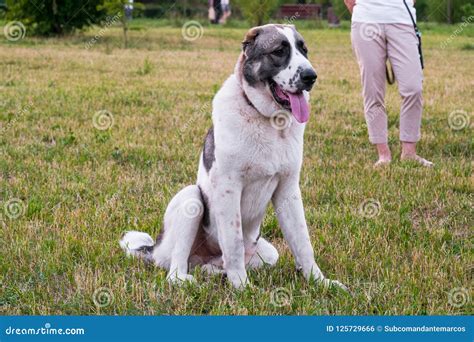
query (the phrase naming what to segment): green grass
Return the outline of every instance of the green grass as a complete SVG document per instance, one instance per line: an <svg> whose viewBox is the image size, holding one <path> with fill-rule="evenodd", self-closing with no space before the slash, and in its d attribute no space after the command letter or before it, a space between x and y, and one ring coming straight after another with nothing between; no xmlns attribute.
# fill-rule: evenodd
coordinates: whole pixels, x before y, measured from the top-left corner
<svg viewBox="0 0 474 342"><path fill-rule="evenodd" d="M276 245L281 255L277 267L250 272L252 287L238 293L219 277L207 278L197 270L198 285L171 287L165 283L165 271L126 258L117 243L123 231L131 229L145 231L156 237L167 203L177 191L195 181L199 153L205 132L210 125L210 103L216 91L232 71L246 29L239 27L216 28L205 25L203 37L191 43L182 38L180 27L153 25L144 20L135 22L130 33L130 49L122 49L119 28L108 28L90 50L84 47L100 29L83 32L71 37L54 39L25 38L17 42L0 41L0 243L0 312L4 314L403 314L472 314L472 289L473 261L472 92L473 69L472 30L467 28L441 48L456 27L429 27L424 36L426 65L424 86L425 108L419 153L437 164L431 171L396 159L390 168L374 171L371 166L376 158L368 141L363 112L358 67L351 50L348 26L335 30L301 30L309 45L311 60L319 71L320 80L312 96L312 115L306 131L304 161L301 183L308 222L318 263L327 276L341 280L351 288L353 296L305 282L295 271L294 263L271 210L264 221L263 235ZM398 157L398 113L400 101L395 87L389 87L387 97L390 137L394 155ZM451 129L447 119L454 110L471 123L458 130ZM380 205L378 215L365 217L359 208L370 199ZM109 130L96 130L92 120L102 113L104 119L114 118ZM20 200L19 218L4 207L14 199Z"/></svg>

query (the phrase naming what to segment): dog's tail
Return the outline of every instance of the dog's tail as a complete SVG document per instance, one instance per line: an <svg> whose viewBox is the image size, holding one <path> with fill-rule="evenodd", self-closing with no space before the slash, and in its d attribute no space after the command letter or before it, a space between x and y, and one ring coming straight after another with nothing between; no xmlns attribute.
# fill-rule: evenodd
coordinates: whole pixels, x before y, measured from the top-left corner
<svg viewBox="0 0 474 342"><path fill-rule="evenodd" d="M122 237L119 243L122 249L126 252L127 256L138 257L150 262L153 261L153 252L155 245L155 243L151 236L145 233L136 231L127 231Z"/></svg>

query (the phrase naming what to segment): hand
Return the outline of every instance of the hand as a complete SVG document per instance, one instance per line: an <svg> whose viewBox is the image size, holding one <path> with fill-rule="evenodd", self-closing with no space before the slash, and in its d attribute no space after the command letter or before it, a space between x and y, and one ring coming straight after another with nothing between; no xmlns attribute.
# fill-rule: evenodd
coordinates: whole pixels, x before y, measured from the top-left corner
<svg viewBox="0 0 474 342"><path fill-rule="evenodd" d="M356 0L344 0L344 2L350 13L354 12L353 11L353 7L355 6Z"/></svg>

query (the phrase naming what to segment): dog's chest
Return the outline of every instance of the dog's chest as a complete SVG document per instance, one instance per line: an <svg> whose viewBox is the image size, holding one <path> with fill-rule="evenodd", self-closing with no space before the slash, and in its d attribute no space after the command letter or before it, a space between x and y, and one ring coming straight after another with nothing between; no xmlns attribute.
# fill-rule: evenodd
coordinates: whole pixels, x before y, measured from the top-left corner
<svg viewBox="0 0 474 342"><path fill-rule="evenodd" d="M286 175L298 170L301 162L302 154L302 139L295 135L296 132L289 129L279 131L272 128L266 128L253 127L242 131L243 138L242 160L241 167L242 176L249 181L254 181L258 180L262 181L280 175Z"/></svg>

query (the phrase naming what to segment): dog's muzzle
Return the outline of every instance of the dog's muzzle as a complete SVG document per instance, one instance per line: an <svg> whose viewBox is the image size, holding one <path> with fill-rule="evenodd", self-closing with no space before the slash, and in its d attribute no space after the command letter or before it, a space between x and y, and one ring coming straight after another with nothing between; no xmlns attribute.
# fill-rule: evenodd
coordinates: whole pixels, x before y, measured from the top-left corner
<svg viewBox="0 0 474 342"><path fill-rule="evenodd" d="M300 90L303 90L310 91L315 83L317 78L317 75L313 68L307 68L302 71L300 75L300 82L299 86Z"/></svg>

